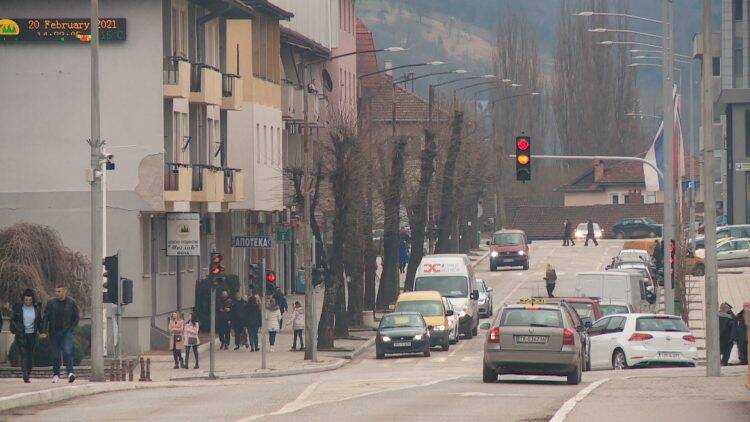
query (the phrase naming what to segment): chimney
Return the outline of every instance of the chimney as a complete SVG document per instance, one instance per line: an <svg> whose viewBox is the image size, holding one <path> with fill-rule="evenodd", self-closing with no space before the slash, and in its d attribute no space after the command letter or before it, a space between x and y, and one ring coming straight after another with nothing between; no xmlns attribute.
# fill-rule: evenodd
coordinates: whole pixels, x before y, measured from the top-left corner
<svg viewBox="0 0 750 422"><path fill-rule="evenodd" d="M384 69L387 70L386 75L391 76L393 76L393 72L389 69L392 69L393 67L393 62L390 60L385 60L384 63Z"/></svg>
<svg viewBox="0 0 750 422"><path fill-rule="evenodd" d="M594 164L594 182L598 182L602 180L603 180L605 173L605 169L603 161L599 161Z"/></svg>

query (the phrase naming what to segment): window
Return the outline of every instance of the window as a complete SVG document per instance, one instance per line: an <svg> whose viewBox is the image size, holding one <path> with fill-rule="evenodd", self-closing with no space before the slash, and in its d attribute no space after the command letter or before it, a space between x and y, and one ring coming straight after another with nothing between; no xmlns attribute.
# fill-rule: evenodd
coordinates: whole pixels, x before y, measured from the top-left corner
<svg viewBox="0 0 750 422"><path fill-rule="evenodd" d="M733 0L733 16L735 21L742 21L743 19L743 1L745 0Z"/></svg>
<svg viewBox="0 0 750 422"><path fill-rule="evenodd" d="M253 76L264 79L278 84L280 77L280 34L278 21L270 19L262 15L257 15L253 18L252 27L253 67Z"/></svg>
<svg viewBox="0 0 750 422"><path fill-rule="evenodd" d="M626 317L611 317L606 327L606 332L619 332L623 331L625 325Z"/></svg>
<svg viewBox="0 0 750 422"><path fill-rule="evenodd" d="M282 158L283 148L283 140L281 130L280 128L277 128L277 141L279 144L277 150L277 163L280 169L282 166L283 162Z"/></svg>
<svg viewBox="0 0 750 422"><path fill-rule="evenodd" d="M604 330L612 318L603 318L595 322L589 330L589 336L593 336L603 334Z"/></svg>
<svg viewBox="0 0 750 422"><path fill-rule="evenodd" d="M656 193L646 193L644 196L644 204L652 204L656 203Z"/></svg>
<svg viewBox="0 0 750 422"><path fill-rule="evenodd" d="M689 331L686 325L682 319L673 317L668 317L657 316L653 317L640 317L636 319L636 331L651 331L674 332L687 332Z"/></svg>
<svg viewBox="0 0 750 422"><path fill-rule="evenodd" d="M205 54L204 63L217 69L219 68L219 29L218 20L216 19L210 21L204 25L205 47Z"/></svg>
<svg viewBox="0 0 750 422"><path fill-rule="evenodd" d="M619 195L612 195L612 204L619 204Z"/></svg>
<svg viewBox="0 0 750 422"><path fill-rule="evenodd" d="M143 267L142 274L146 275L150 275L151 271L151 240L150 219L149 215L144 214L141 218L141 232L143 249L142 252L142 261Z"/></svg>
<svg viewBox="0 0 750 422"><path fill-rule="evenodd" d="M719 76L721 75L720 66L720 57L713 57L712 60L712 75L715 76Z"/></svg>
<svg viewBox="0 0 750 422"><path fill-rule="evenodd" d="M744 112L744 121L745 141L745 155L750 157L750 109L746 109Z"/></svg>

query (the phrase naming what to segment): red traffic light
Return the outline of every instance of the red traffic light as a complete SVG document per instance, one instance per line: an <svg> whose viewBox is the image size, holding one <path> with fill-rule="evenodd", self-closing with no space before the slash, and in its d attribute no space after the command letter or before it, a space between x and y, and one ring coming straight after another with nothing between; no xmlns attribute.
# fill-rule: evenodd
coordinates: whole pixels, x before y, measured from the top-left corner
<svg viewBox="0 0 750 422"><path fill-rule="evenodd" d="M212 255L211 258L212 263L221 263L223 260L223 255L217 253Z"/></svg>
<svg viewBox="0 0 750 422"><path fill-rule="evenodd" d="M276 277L275 272L271 271L267 271L266 276L266 281L270 283L275 283L276 279Z"/></svg>
<svg viewBox="0 0 750 422"><path fill-rule="evenodd" d="M221 274L224 270L224 268L220 265L212 265L210 269L210 273L213 275L217 275Z"/></svg>
<svg viewBox="0 0 750 422"><path fill-rule="evenodd" d="M529 149L530 144L527 138L518 138L517 141L517 149L521 151L525 151Z"/></svg>

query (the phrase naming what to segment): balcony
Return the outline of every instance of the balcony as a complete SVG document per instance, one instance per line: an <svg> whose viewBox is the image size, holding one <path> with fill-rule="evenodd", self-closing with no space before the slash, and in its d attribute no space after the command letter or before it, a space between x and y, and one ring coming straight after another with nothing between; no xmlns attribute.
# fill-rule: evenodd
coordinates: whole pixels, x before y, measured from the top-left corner
<svg viewBox="0 0 750 422"><path fill-rule="evenodd" d="M200 63L192 63L190 73L190 90L189 101L192 103L201 103L222 106L222 75L218 70L210 66Z"/></svg>
<svg viewBox="0 0 750 422"><path fill-rule="evenodd" d="M240 76L231 74L224 74L222 77L222 108L230 110L242 110L243 94L243 81Z"/></svg>
<svg viewBox="0 0 750 422"><path fill-rule="evenodd" d="M189 165L178 163L165 163L164 182L164 201L173 202L190 202L192 193L191 189L192 173L192 169Z"/></svg>
<svg viewBox="0 0 750 422"><path fill-rule="evenodd" d="M190 81L191 67L190 63L181 57L168 57L164 59L163 92L164 98L188 98L190 95Z"/></svg>
<svg viewBox="0 0 750 422"><path fill-rule="evenodd" d="M229 203L230 202L237 202L245 200L244 192L243 177L241 170L237 169L225 168L223 169L224 177L224 195L223 202Z"/></svg>
<svg viewBox="0 0 750 422"><path fill-rule="evenodd" d="M287 82L282 85L282 116L284 120L299 121L304 121L304 103L303 92L301 88L297 87L291 83Z"/></svg>

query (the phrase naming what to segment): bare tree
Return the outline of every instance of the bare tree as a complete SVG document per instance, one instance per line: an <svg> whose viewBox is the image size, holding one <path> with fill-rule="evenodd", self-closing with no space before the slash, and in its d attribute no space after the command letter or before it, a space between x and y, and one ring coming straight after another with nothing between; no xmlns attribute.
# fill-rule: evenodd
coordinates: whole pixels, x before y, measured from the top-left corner
<svg viewBox="0 0 750 422"><path fill-rule="evenodd" d="M440 214L438 224L438 239L436 248L439 253L444 253L452 250L450 237L453 231L454 223L454 215L453 211L454 203L453 199L454 195L454 178L456 163L461 146L463 121L463 113L457 110L454 113L451 125L451 141L445 163L442 179L442 192L440 210Z"/></svg>

